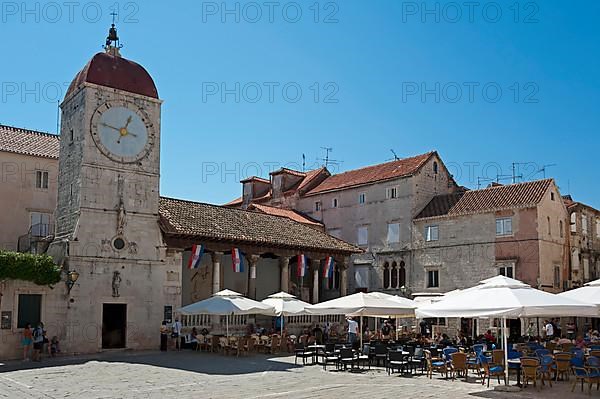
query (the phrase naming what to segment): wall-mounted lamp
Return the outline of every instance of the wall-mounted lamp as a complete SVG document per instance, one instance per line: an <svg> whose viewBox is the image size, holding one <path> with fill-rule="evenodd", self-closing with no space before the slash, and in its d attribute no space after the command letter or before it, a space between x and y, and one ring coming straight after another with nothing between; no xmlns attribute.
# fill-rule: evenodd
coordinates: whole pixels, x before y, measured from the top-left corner
<svg viewBox="0 0 600 399"><path fill-rule="evenodd" d="M65 282L67 287L67 295L69 295L72 288L79 277L79 273L78 272L73 270L68 272L67 273Z"/></svg>

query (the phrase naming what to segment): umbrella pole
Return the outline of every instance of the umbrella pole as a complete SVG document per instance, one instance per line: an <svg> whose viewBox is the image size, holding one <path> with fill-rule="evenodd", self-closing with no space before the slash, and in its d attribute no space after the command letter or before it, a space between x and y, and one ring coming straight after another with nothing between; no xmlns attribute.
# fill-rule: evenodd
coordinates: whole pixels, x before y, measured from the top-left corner
<svg viewBox="0 0 600 399"><path fill-rule="evenodd" d="M361 314L360 319L360 332L359 330L360 336L360 345L362 351L363 343L363 317Z"/></svg>
<svg viewBox="0 0 600 399"><path fill-rule="evenodd" d="M509 374L508 363L508 343L506 330L507 328L507 321L506 317L503 317L503 340L504 358L505 382L507 385L508 383Z"/></svg>
<svg viewBox="0 0 600 399"><path fill-rule="evenodd" d="M229 337L228 322L228 313L226 316L226 335L228 339Z"/></svg>

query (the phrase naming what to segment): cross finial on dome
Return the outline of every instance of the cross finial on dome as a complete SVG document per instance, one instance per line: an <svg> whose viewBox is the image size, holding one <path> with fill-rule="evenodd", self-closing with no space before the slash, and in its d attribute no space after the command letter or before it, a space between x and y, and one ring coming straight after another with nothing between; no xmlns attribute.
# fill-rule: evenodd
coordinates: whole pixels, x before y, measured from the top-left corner
<svg viewBox="0 0 600 399"><path fill-rule="evenodd" d="M122 46L119 42L119 39L115 25L116 17L118 15L116 12L110 13L113 17L113 22L109 30L109 34L106 39L105 50L108 54L115 56L120 56L120 51L119 51Z"/></svg>

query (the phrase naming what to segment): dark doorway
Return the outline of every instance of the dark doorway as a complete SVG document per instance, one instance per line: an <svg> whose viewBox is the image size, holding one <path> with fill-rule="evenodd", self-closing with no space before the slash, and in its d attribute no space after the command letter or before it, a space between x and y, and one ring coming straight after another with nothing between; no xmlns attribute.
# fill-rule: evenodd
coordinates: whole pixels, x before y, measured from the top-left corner
<svg viewBox="0 0 600 399"><path fill-rule="evenodd" d="M103 304L103 314L102 318L103 322L102 327L102 348L105 349L126 348L126 342L127 304Z"/></svg>
<svg viewBox="0 0 600 399"><path fill-rule="evenodd" d="M516 342L521 335L521 320L519 319L511 319L507 320L508 324L509 332L508 340L512 342Z"/></svg>

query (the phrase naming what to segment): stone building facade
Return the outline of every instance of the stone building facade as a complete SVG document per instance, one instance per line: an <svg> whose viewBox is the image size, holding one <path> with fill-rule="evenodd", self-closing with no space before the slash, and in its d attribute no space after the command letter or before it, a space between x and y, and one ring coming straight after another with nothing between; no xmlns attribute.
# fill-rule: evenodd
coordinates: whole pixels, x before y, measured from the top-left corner
<svg viewBox="0 0 600 399"><path fill-rule="evenodd" d="M453 192L459 189L436 151L416 156L333 175L325 168L304 172L282 169L271 173L270 180L254 177L243 180L243 195L226 206L248 207L252 204L263 204L294 210L311 219L322 222L329 234L355 244L363 249L365 253L352 255L349 271L348 288L350 293L357 291L384 291L395 294L405 294L419 285L412 279L412 220L434 196Z"/></svg>
<svg viewBox="0 0 600 399"><path fill-rule="evenodd" d="M419 291L425 293L442 293L457 289L463 289L476 285L482 280L499 274L518 279L535 287L552 292L561 292L568 277L568 250L567 211L554 180L548 179L504 186L498 185L488 188L435 197L414 220L413 252L414 256L414 279L420 282Z"/></svg>
<svg viewBox="0 0 600 399"><path fill-rule="evenodd" d="M590 206L577 202L573 201L572 197L567 196L564 198L569 214L569 225L571 254L570 259L569 278L573 287L579 287L586 283L600 278L600 211Z"/></svg>
<svg viewBox="0 0 600 399"><path fill-rule="evenodd" d="M58 147L59 139L57 135L23 129L15 127L0 125L0 208L5 210L0 216L0 249L30 251L43 251L46 237L53 233L54 223L54 213L56 206L57 177L58 173Z"/></svg>
<svg viewBox="0 0 600 399"><path fill-rule="evenodd" d="M159 196L161 117L161 101L152 79L143 67L122 57L118 48L108 45L105 53L96 54L74 79L61 106L62 112L60 137L12 128L0 128L0 160L4 166L23 161L27 170L36 171L48 160L57 167L41 194L31 183L10 185L1 198L7 209L14 209L15 220L4 214L2 224L12 222L27 232L26 218L20 217L40 208L54 214L55 225L39 248L52 256L63 271L63 281L52 287L40 286L27 282L11 280L0 282L0 360L22 357L21 341L24 325L44 322L49 337L57 336L63 353L89 353L112 349L155 349L159 343L158 329L163 320L170 321L180 306L205 298L222 289L234 289L259 300L279 290L290 291L308 301L317 301L345 294L349 257L362 250L325 233L322 224L294 212L263 206L241 210ZM205 266L190 271L186 266L194 243L206 246ZM233 273L230 252L238 248L248 268L245 273ZM335 259L337 270L333 278L324 279L320 272L327 256ZM295 274L296 258L303 254L308 258L308 268L303 279ZM219 331L221 319L211 319L211 330ZM7 242L16 239L21 229L8 235ZM33 252L37 247L20 250Z"/></svg>

